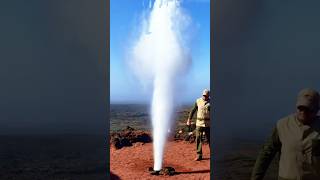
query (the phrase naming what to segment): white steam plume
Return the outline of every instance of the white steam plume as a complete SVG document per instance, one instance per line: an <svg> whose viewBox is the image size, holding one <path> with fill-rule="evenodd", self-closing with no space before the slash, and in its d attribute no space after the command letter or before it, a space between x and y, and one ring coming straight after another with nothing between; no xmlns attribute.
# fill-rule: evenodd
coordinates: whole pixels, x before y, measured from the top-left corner
<svg viewBox="0 0 320 180"><path fill-rule="evenodd" d="M148 17L143 22L142 31L132 49L130 61L135 73L143 83L151 83L153 91L151 107L153 134L154 168L154 170L160 170L162 166L163 153L168 131L170 127L171 121L177 98L175 95L175 90L178 78L185 73L191 59L189 55L189 50L186 41L185 27L186 29L190 23L190 19L181 9L179 0L155 0L153 6L150 5L151 11Z"/></svg>

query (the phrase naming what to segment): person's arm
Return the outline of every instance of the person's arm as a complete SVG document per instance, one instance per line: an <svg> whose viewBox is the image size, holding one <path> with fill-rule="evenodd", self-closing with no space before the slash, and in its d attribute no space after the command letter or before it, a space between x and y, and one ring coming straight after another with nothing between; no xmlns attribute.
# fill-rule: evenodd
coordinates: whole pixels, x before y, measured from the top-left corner
<svg viewBox="0 0 320 180"><path fill-rule="evenodd" d="M210 111L210 103L209 101L206 105L208 111Z"/></svg>
<svg viewBox="0 0 320 180"><path fill-rule="evenodd" d="M251 180L261 180L263 179L268 168L270 164L277 152L280 152L281 148L281 141L280 141L278 133L277 128L274 128L271 135L263 146L258 156L253 169L251 177Z"/></svg>
<svg viewBox="0 0 320 180"><path fill-rule="evenodd" d="M189 114L187 122L187 126L188 125L192 124L190 122L194 114L197 110L198 109L196 101L192 109Z"/></svg>

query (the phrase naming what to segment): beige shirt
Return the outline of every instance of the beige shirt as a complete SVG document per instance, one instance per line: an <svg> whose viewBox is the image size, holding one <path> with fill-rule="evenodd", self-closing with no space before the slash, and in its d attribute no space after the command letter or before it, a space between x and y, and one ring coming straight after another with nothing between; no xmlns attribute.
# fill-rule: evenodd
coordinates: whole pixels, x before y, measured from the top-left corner
<svg viewBox="0 0 320 180"><path fill-rule="evenodd" d="M202 97L197 99L189 115L188 119L192 119L193 116L195 112L197 112L196 125L196 126L203 127L209 127L210 125L210 100L204 100Z"/></svg>
<svg viewBox="0 0 320 180"><path fill-rule="evenodd" d="M196 126L203 127L209 127L210 125L210 105L209 101L206 101L202 98L198 98L196 102L198 107L197 116Z"/></svg>
<svg viewBox="0 0 320 180"><path fill-rule="evenodd" d="M313 124L309 125L305 125L300 122L296 117L297 116L293 114L282 119L278 121L277 126L278 135L282 145L281 148L281 153L279 165L279 177L290 179L302 180L309 179L320 179L320 120L315 120Z"/></svg>

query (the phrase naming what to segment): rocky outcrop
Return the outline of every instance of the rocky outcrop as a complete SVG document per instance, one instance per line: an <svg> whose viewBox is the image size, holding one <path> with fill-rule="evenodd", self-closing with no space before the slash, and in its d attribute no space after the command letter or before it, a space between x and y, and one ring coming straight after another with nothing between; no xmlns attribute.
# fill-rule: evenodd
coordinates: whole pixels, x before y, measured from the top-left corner
<svg viewBox="0 0 320 180"><path fill-rule="evenodd" d="M121 149L123 147L129 146L133 146L134 143L138 143L139 142L143 144L152 142L151 132L140 130L136 130L133 128L129 126L128 125L125 129L115 132L111 133L110 136L110 144L117 149ZM177 140L177 141L181 140L191 142L189 143L194 143L196 138L195 131L195 125L193 124L194 125L182 127L178 129L169 136L169 141L173 140ZM207 144L207 139L204 139L203 142Z"/></svg>
<svg viewBox="0 0 320 180"><path fill-rule="evenodd" d="M195 124L190 125L192 126L186 126L183 128L177 129L176 134L175 132L174 140L182 140L187 141L191 143L194 143L196 138L196 132L195 128L196 128ZM205 137L203 140L204 143L208 143L207 139Z"/></svg>
<svg viewBox="0 0 320 180"><path fill-rule="evenodd" d="M152 142L151 134L148 132L140 130L136 130L133 128L129 126L127 126L127 128L117 132L111 133L110 141L111 145L115 147L117 149L119 149L126 146L131 146L135 143L138 142L147 143Z"/></svg>

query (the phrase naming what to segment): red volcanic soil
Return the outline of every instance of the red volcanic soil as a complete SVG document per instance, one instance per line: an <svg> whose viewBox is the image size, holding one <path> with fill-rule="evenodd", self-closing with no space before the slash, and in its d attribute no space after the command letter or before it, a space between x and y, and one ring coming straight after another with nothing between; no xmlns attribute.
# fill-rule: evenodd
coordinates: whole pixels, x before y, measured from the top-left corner
<svg viewBox="0 0 320 180"><path fill-rule="evenodd" d="M184 141L171 141L166 144L163 163L163 167L169 166L174 168L177 174L172 176L159 175L159 176L150 175L148 168L153 166L153 150L152 143L136 143L130 147L124 147L117 150L111 146L110 153L110 170L112 175L110 179L142 179L146 180L151 179L186 179L190 180L195 179L199 180L201 179L206 180L210 180L210 150L207 144L203 145L203 161L193 161L196 156L196 147L195 143L191 143Z"/></svg>

